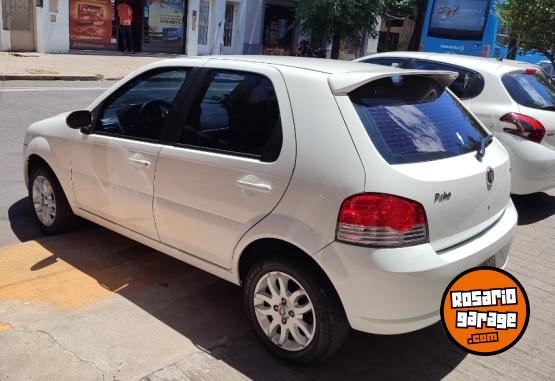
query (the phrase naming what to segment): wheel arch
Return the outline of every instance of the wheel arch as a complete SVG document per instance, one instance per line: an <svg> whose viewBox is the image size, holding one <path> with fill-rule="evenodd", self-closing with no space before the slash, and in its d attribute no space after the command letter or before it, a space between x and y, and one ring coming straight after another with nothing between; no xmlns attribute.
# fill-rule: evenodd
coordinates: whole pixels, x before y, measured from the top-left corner
<svg viewBox="0 0 555 381"><path fill-rule="evenodd" d="M51 172L60 185L65 197L68 201L72 210L76 210L73 208L75 207L71 185L71 183L67 184L59 175L54 168L55 166L51 165L48 160L43 157L44 156L34 152L28 155L25 160L24 165L24 178L27 189L29 187L30 175L34 169L42 166ZM68 186L71 189L67 189Z"/></svg>
<svg viewBox="0 0 555 381"><path fill-rule="evenodd" d="M294 244L278 238L260 238L251 242L244 248L239 257L237 263L237 275L239 284L242 284L249 270L256 262L265 257L275 257L286 258L300 265L309 266L316 271L319 276L329 287L345 311L342 301L336 289L331 280L314 257L313 257Z"/></svg>

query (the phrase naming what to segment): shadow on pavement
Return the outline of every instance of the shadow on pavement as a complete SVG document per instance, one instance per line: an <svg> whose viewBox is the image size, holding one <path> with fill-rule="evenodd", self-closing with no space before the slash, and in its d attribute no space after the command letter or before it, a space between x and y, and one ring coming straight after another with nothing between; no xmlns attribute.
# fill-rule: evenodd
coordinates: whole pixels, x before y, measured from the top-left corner
<svg viewBox="0 0 555 381"><path fill-rule="evenodd" d="M305 367L292 367L278 361L264 350L249 329L246 316L243 312L240 288L186 264L105 229L91 224L83 224L78 231L60 236L41 237L40 232L29 225L35 223L29 215L31 211L26 199L19 201L10 208L10 220L14 219L12 229L21 240L34 239L53 255L31 265L30 271L39 271L61 260L93 278L104 288L122 296L193 342L196 346L216 359L224 362L251 379L289 380L294 379L440 379L447 375L465 358L466 354L458 349L448 340L439 324L408 334L389 336L373 335L352 331L346 343L338 353L321 364Z"/></svg>
<svg viewBox="0 0 555 381"><path fill-rule="evenodd" d="M513 201L518 211L519 216L518 219L518 225L529 225L548 218L555 214L555 197L546 193L536 193L528 195L512 195Z"/></svg>

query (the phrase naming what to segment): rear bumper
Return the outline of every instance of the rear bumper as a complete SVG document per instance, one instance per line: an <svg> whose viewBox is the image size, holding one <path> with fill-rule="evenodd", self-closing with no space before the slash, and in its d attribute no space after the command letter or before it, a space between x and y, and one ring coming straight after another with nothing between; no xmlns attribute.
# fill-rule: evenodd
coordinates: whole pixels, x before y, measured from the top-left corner
<svg viewBox="0 0 555 381"><path fill-rule="evenodd" d="M437 252L428 244L396 249L375 249L356 246L335 242L325 248L317 254L316 258L333 283L343 304L352 328L365 332L383 334L395 334L414 331L439 321L439 310L443 292L452 279L466 269L478 266L492 256L496 257L496 266L502 267L506 266L509 251L516 228L517 212L511 200L506 209L497 222L479 235L452 248Z"/></svg>
<svg viewBox="0 0 555 381"><path fill-rule="evenodd" d="M547 190L555 187L555 151L549 148L539 144L531 142L514 140L509 143L511 145L509 148L511 159L511 193L524 195Z"/></svg>

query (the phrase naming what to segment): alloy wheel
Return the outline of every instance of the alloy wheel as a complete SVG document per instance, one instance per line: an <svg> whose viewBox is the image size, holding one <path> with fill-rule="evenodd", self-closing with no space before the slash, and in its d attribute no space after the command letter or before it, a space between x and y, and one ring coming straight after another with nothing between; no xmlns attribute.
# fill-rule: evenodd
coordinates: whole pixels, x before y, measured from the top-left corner
<svg viewBox="0 0 555 381"><path fill-rule="evenodd" d="M32 196L33 204L37 217L42 224L48 227L53 224L56 216L56 202L53 189L51 184L46 177L38 175L34 180L32 187Z"/></svg>
<svg viewBox="0 0 555 381"><path fill-rule="evenodd" d="M317 323L313 304L308 294L298 281L286 273L274 271L263 275L256 285L253 298L254 308L257 320L262 330L273 343L282 349L293 352L302 350L309 346L314 337Z"/></svg>

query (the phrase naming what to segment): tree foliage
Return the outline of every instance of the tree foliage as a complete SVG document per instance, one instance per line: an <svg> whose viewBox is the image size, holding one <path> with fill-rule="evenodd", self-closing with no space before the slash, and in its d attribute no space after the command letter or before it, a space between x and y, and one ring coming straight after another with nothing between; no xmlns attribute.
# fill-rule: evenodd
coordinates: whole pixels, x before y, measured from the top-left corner
<svg viewBox="0 0 555 381"><path fill-rule="evenodd" d="M338 58L339 54L339 46L341 39L349 39L357 45L362 41L362 34L367 32L372 37L376 37L378 25L378 17L382 14L383 4L382 0L299 0L296 12L296 18L301 27L302 31L311 35L332 40L332 50L331 54L332 58Z"/></svg>
<svg viewBox="0 0 555 381"><path fill-rule="evenodd" d="M415 17L417 12L417 0L385 0L385 11L387 15L399 17Z"/></svg>
<svg viewBox="0 0 555 381"><path fill-rule="evenodd" d="M503 25L509 28L509 38L516 43L516 45L527 50L535 49L543 53L553 62L553 56L555 52L555 0L505 0L497 4L497 11Z"/></svg>

